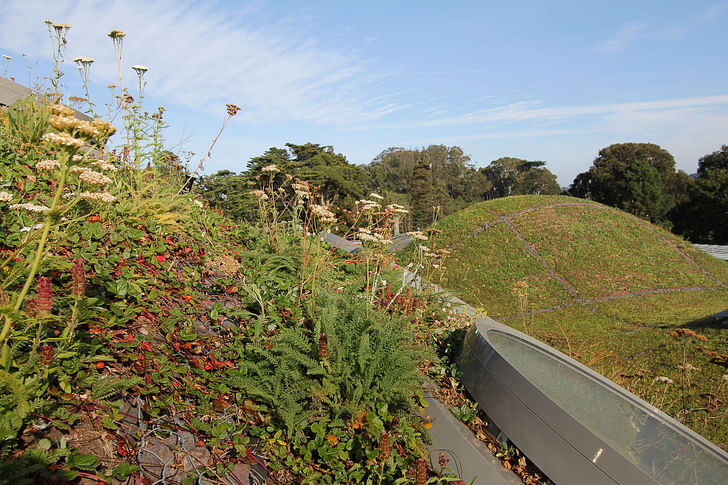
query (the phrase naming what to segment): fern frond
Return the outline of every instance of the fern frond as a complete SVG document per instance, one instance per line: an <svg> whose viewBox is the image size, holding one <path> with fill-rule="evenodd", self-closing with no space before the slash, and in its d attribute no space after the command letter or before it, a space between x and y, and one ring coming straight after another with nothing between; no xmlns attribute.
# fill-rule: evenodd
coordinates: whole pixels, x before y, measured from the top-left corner
<svg viewBox="0 0 728 485"><path fill-rule="evenodd" d="M0 387L6 387L11 392L8 396L12 397L15 403L15 411L21 420L30 412L30 405L28 401L29 394L27 389L23 383L13 375L3 370L0 370Z"/></svg>
<svg viewBox="0 0 728 485"><path fill-rule="evenodd" d="M118 394L127 389L142 383L143 379L137 376L118 379L116 379L110 376L106 376L95 380L92 384L92 397L96 400L103 401L113 396Z"/></svg>

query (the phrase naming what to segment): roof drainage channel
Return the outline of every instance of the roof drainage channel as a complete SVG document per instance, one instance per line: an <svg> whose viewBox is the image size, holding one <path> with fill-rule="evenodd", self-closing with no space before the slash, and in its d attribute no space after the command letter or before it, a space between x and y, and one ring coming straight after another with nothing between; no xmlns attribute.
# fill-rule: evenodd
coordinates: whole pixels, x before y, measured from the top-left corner
<svg viewBox="0 0 728 485"><path fill-rule="evenodd" d="M428 406L427 411L433 425L430 431L432 442L428 444L428 449L431 463L434 469L439 470L439 460L441 453L449 460L447 468L455 473L462 479L469 483L474 479L474 485L522 485L522 481L513 473L503 468L500 462L484 444L473 435L472 431L457 419L451 412L448 407L433 396L434 383L429 382L425 385L424 396Z"/></svg>

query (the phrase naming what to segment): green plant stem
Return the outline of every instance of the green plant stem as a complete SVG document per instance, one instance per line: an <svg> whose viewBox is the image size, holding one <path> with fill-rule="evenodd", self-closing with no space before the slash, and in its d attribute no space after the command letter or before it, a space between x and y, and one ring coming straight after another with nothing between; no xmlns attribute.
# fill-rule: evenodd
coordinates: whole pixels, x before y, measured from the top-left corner
<svg viewBox="0 0 728 485"><path fill-rule="evenodd" d="M72 338L74 332L76 321L78 317L78 307L79 299L77 296L74 300L74 306L72 311L72 315L69 323L67 341L70 342Z"/></svg>

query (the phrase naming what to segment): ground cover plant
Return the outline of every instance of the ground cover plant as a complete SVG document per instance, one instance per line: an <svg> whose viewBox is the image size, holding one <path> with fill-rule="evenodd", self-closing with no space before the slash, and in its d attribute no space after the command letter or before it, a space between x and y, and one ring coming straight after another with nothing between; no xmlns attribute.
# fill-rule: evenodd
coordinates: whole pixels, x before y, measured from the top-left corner
<svg viewBox="0 0 728 485"><path fill-rule="evenodd" d="M448 270L442 284L462 299L489 313L492 317L544 341L622 385L723 448L728 450L728 417L725 406L728 381L728 343L722 322L710 316L725 310L728 299L728 264L701 252L682 239L631 215L593 202L562 196L519 196L475 204L460 218L457 212L434 225L445 231L437 237L449 242ZM449 237L450 232L459 234L457 238ZM489 215L473 216L478 211Z"/></svg>
<svg viewBox="0 0 728 485"><path fill-rule="evenodd" d="M273 483L442 483L458 481L452 474L432 472L425 458L426 416L422 406L420 365L437 360L426 344L441 324L439 311L427 310L427 299L402 287L398 274L387 272L392 256L385 251L399 206L383 207L377 193L357 203L349 233L362 241L362 250L355 257L329 247L318 235L343 221L334 209L315 203L315 188L284 174L273 164L264 167L253 194L259 202L259 224L238 224L205 207L206 201L185 190L190 174L164 146L162 108L149 115L142 107L144 66L133 66L140 87L136 101L123 86L111 110L121 114L118 132L112 123L96 118L90 100L84 101L92 117L88 121L63 103L59 65L69 25L47 22L50 35L57 40L56 67L51 91L18 102L0 113L0 479L7 483L260 483L264 475ZM120 65L124 32L109 32ZM238 111L237 105L226 105L224 126Z"/></svg>

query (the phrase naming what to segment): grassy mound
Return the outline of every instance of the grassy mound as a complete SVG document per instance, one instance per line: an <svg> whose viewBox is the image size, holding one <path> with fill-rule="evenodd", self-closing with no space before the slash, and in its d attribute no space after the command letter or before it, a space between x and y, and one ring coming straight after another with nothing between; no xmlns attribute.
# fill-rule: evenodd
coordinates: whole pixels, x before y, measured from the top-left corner
<svg viewBox="0 0 728 485"><path fill-rule="evenodd" d="M440 221L436 226L441 231L437 244L451 251L443 286L496 319L539 338L612 379L728 450L728 417L723 403L728 401L728 334L718 321L711 316L728 308L728 265L694 248L691 244L658 227L616 209L585 200L561 196L520 196L479 203Z"/></svg>

